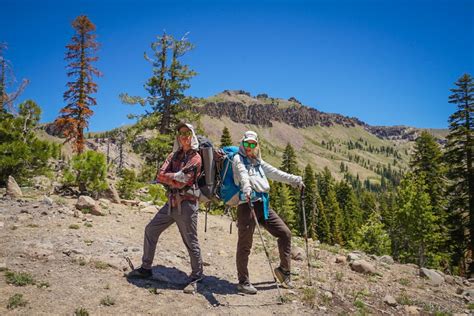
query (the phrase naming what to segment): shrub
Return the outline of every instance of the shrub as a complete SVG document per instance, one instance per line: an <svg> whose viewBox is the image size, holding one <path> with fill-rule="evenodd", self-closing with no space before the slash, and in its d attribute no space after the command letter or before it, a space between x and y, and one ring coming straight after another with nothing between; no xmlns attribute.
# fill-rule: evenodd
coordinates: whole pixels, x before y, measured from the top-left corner
<svg viewBox="0 0 474 316"><path fill-rule="evenodd" d="M104 154L93 151L87 151L85 152L74 156L71 161L71 168L64 173L63 183L66 185L75 185L79 187L80 191L84 192L87 191L96 193L107 189L106 175L107 173L106 159Z"/></svg>
<svg viewBox="0 0 474 316"><path fill-rule="evenodd" d="M26 102L31 102L28 108L20 106L20 115L15 116L0 110L0 185L5 185L7 179L9 175L13 176L19 184L26 183L32 176L44 174L48 171L48 161L56 147L48 142L37 139L36 135L33 130L37 123L40 111L38 106L31 101Z"/></svg>
<svg viewBox="0 0 474 316"><path fill-rule="evenodd" d="M390 253L391 243L390 237L386 231L384 226L380 219L380 216L378 212L373 212L370 216L367 222L363 225L360 228L356 233L352 241L349 242L350 247L364 251L371 254L382 255Z"/></svg>
<svg viewBox="0 0 474 316"><path fill-rule="evenodd" d="M121 173L121 180L118 182L117 189L119 193L121 198L127 199L131 199L134 198L134 193L137 188L138 188L139 184L137 181L135 173L133 170L124 169Z"/></svg>
<svg viewBox="0 0 474 316"><path fill-rule="evenodd" d="M35 281L31 275L27 273L23 272L19 272L19 273L11 271L6 271L5 273L6 281L9 285L10 284L17 286L23 286L33 284L35 284Z"/></svg>
<svg viewBox="0 0 474 316"><path fill-rule="evenodd" d="M167 200L166 191L164 187L160 184L153 184L148 186L149 190L149 194L153 204L157 204L159 202L164 202Z"/></svg>
<svg viewBox="0 0 474 316"><path fill-rule="evenodd" d="M157 171L157 167L156 165L148 164L143 164L141 168L139 174L138 172L137 180L140 182L146 183L149 182L155 178Z"/></svg>
<svg viewBox="0 0 474 316"><path fill-rule="evenodd" d="M15 294L9 298L7 306L8 309L13 309L19 307L23 307L27 305L28 303L28 301L24 299L22 294L17 294L19 293Z"/></svg>
<svg viewBox="0 0 474 316"><path fill-rule="evenodd" d="M105 306L110 306L115 304L115 299L111 298L113 297L107 296L106 297L102 299L100 303Z"/></svg>
<svg viewBox="0 0 474 316"><path fill-rule="evenodd" d="M76 309L74 313L75 316L89 316L89 312L83 307L80 307Z"/></svg>
<svg viewBox="0 0 474 316"><path fill-rule="evenodd" d="M310 288L308 288L303 289L303 291L302 300L303 304L311 308L314 308L316 304L316 293L317 293L316 289L308 287Z"/></svg>

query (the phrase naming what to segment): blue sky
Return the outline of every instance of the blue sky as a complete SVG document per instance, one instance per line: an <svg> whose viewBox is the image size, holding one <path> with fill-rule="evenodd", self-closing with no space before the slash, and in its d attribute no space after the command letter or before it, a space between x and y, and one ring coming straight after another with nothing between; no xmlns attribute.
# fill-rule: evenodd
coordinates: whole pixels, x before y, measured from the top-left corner
<svg viewBox="0 0 474 316"><path fill-rule="evenodd" d="M6 58L12 62L17 79L28 78L31 82L19 101L32 98L43 108L43 121L53 121L64 104L62 97L67 80L64 60L65 48L74 32L70 24L76 16L85 14L96 24L98 40L101 44L97 66L105 75L97 80L100 89L96 95L98 103L90 123L90 131L107 130L130 122L125 115L140 112L140 108L122 104L117 96L121 93L146 96L143 84L151 74L151 65L142 57L145 51L150 52L150 43L164 30L177 38L190 31L188 38L197 47L182 60L199 73L192 80L188 95L206 97L228 89L243 89L253 94L266 93L275 97L287 98L294 96L305 104L322 111L354 116L372 125L407 125L419 127L446 128L448 116L456 109L446 102L453 84L463 73L474 74L474 1L467 0L355 1L162 1L40 1L0 0L0 41L9 43Z"/></svg>

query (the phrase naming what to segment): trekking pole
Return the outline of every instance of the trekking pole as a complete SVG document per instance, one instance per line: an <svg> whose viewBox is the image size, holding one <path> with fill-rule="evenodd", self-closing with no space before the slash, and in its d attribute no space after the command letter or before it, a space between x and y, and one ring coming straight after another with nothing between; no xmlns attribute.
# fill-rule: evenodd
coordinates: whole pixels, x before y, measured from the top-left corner
<svg viewBox="0 0 474 316"><path fill-rule="evenodd" d="M225 210L224 213L228 215L230 214L231 220L229 228L229 234L232 234L232 228L233 224L232 226L234 220L233 218L232 211L231 211L229 206L225 206Z"/></svg>
<svg viewBox="0 0 474 316"><path fill-rule="evenodd" d="M205 232L207 232L207 224L208 214L210 210L211 206L211 202L208 202L206 209L205 216Z"/></svg>
<svg viewBox="0 0 474 316"><path fill-rule="evenodd" d="M264 241L256 215L253 205L251 201L248 201L248 204L251 211L251 215L254 219L262 244L269 264L277 289L280 301L281 302L278 303L283 304L283 297L280 290L278 283L270 258L269 254Z"/></svg>
<svg viewBox="0 0 474 316"><path fill-rule="evenodd" d="M308 278L310 287L312 285L311 270L308 241L307 227L305 210L304 201L305 197L304 186L301 190L301 198L300 196L301 202L301 207L303 215L304 236L305 240L306 247L306 251L308 270Z"/></svg>

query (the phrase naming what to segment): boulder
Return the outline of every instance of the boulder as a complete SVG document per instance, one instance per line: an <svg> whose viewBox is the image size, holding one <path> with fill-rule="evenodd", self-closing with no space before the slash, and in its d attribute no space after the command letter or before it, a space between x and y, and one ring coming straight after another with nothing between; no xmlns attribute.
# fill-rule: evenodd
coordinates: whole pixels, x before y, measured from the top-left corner
<svg viewBox="0 0 474 316"><path fill-rule="evenodd" d="M474 301L474 289L472 288L468 289L465 289L462 293L463 298L464 298L467 303L473 303Z"/></svg>
<svg viewBox="0 0 474 316"><path fill-rule="evenodd" d="M291 258L294 260L298 261L302 261L306 259L305 252L302 248L297 246L293 246L291 250Z"/></svg>
<svg viewBox="0 0 474 316"><path fill-rule="evenodd" d="M333 294L329 291L324 291L322 294L323 297L328 300L332 300L333 298Z"/></svg>
<svg viewBox="0 0 474 316"><path fill-rule="evenodd" d="M108 188L100 194L100 197L106 198L114 203L119 204L121 203L121 200L119 195L113 183L108 183Z"/></svg>
<svg viewBox="0 0 474 316"><path fill-rule="evenodd" d="M77 201L75 207L79 210L84 211L88 211L90 214L99 216L103 214L102 213L100 208L97 204L95 200L88 196L80 196Z"/></svg>
<svg viewBox="0 0 474 316"><path fill-rule="evenodd" d="M379 258L379 260L380 262L391 265L394 264L394 260L391 256L387 255L384 255Z"/></svg>
<svg viewBox="0 0 474 316"><path fill-rule="evenodd" d="M132 200L128 200L122 199L121 202L121 204L129 206L138 206L140 202L141 201Z"/></svg>
<svg viewBox="0 0 474 316"><path fill-rule="evenodd" d="M395 307L393 306L397 306L397 303L394 297L390 295L386 294L383 300L384 302L385 303L390 306Z"/></svg>
<svg viewBox="0 0 474 316"><path fill-rule="evenodd" d="M440 275L440 274L433 270L425 268L421 268L419 272L419 275L428 279L431 285L437 286L441 285L444 281L444 277Z"/></svg>
<svg viewBox="0 0 474 316"><path fill-rule="evenodd" d="M348 261L347 260L345 256L337 256L335 260L336 263L340 263L344 264Z"/></svg>
<svg viewBox="0 0 474 316"><path fill-rule="evenodd" d="M18 198L23 196L23 194L19 186L15 180L12 176L9 176L7 182L6 191L6 195L12 198Z"/></svg>
<svg viewBox="0 0 474 316"><path fill-rule="evenodd" d="M351 262L352 261L359 260L361 259L361 255L360 254L355 252L352 252L347 255L347 261Z"/></svg>
<svg viewBox="0 0 474 316"><path fill-rule="evenodd" d="M152 205L153 206L149 206L141 209L140 212L148 213L150 214L154 214L158 212L158 211L157 207Z"/></svg>
<svg viewBox="0 0 474 316"><path fill-rule="evenodd" d="M372 274L376 273L376 270L374 266L368 262L364 260L356 260L350 263L350 265L351 269L357 272L367 274Z"/></svg>
<svg viewBox="0 0 474 316"><path fill-rule="evenodd" d="M150 201L145 201L143 202L139 202L138 207L141 208L145 208L150 206L154 204Z"/></svg>
<svg viewBox="0 0 474 316"><path fill-rule="evenodd" d="M455 279L453 276L449 275L445 275L445 277L444 278L446 283L451 285L455 285L456 284Z"/></svg>
<svg viewBox="0 0 474 316"><path fill-rule="evenodd" d="M55 203L54 202L50 197L46 196L44 196L42 202L44 204L49 205L47 206L51 206Z"/></svg>

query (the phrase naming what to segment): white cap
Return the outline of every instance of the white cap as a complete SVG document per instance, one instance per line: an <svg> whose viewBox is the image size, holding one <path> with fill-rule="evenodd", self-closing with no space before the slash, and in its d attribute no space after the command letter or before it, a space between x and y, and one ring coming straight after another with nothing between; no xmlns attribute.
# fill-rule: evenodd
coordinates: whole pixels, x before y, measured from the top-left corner
<svg viewBox="0 0 474 316"><path fill-rule="evenodd" d="M246 131L244 134L242 141L247 141L252 140L258 143L258 136L256 132L252 131Z"/></svg>

